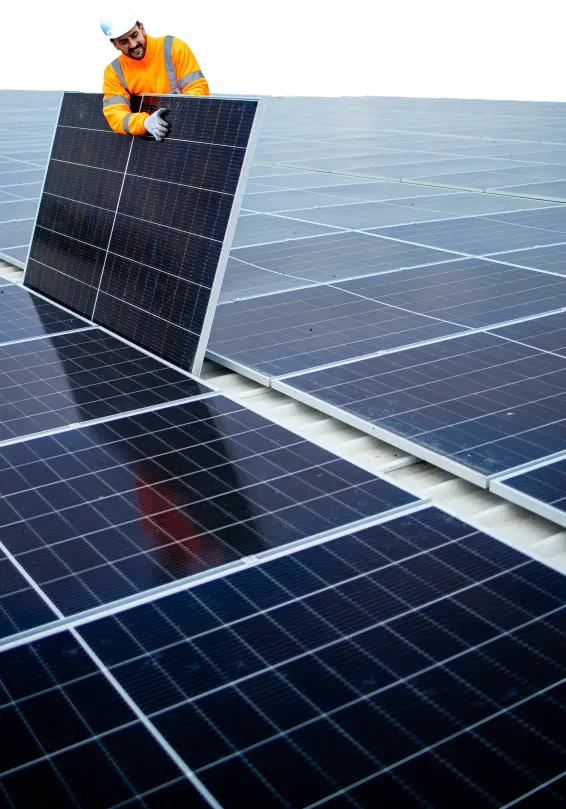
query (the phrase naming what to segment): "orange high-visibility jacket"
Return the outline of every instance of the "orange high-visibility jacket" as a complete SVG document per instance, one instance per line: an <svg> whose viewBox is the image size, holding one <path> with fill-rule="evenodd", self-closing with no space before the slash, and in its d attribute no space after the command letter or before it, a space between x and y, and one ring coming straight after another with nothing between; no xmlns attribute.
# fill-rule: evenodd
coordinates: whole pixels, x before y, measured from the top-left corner
<svg viewBox="0 0 566 809"><path fill-rule="evenodd" d="M181 40L171 36L155 38L147 36L147 46L144 58L140 60L134 60L122 54L105 69L103 85L103 112L112 129L121 134L138 135L145 134L144 120L148 117L148 113L131 113L130 96L146 93L159 94L178 93L196 95L209 95L208 84L190 48Z"/></svg>

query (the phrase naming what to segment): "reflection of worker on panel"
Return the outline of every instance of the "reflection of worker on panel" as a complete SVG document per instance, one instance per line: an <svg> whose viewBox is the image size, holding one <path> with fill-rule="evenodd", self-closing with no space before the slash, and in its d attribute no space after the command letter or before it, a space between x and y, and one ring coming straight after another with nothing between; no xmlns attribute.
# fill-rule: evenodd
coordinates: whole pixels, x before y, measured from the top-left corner
<svg viewBox="0 0 566 809"><path fill-rule="evenodd" d="M133 10L125 2L110 2L100 12L100 25L105 35L122 54L105 68L103 87L104 96L103 112L112 129L120 134L141 135L148 133L157 141L161 141L169 134L170 125L166 119L166 109L160 109L153 113L132 113L130 103L131 94L187 94L204 96L209 94L208 84L190 48L180 39L170 36L154 38L147 35Z"/></svg>

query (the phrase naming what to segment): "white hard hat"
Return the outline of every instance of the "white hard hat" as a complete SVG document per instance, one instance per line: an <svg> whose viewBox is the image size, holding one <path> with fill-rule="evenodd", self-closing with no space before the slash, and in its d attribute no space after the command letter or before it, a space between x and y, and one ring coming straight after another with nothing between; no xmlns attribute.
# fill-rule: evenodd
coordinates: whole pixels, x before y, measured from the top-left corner
<svg viewBox="0 0 566 809"><path fill-rule="evenodd" d="M108 39L115 39L130 31L135 26L138 21L137 15L126 2L109 2L101 11L99 17L99 21L103 32Z"/></svg>

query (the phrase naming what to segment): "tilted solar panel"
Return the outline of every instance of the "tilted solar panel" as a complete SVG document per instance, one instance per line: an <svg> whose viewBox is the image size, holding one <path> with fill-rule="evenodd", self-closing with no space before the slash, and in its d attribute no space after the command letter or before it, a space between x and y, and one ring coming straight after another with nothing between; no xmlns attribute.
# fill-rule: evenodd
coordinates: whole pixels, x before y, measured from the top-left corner
<svg viewBox="0 0 566 809"><path fill-rule="evenodd" d="M100 324L188 370L199 372L244 189L259 122L259 100L182 96L140 96L134 106L142 112L169 106L172 135L164 142L118 135L110 130L102 114L102 97L96 94L64 94L25 277L25 284Z"/></svg>

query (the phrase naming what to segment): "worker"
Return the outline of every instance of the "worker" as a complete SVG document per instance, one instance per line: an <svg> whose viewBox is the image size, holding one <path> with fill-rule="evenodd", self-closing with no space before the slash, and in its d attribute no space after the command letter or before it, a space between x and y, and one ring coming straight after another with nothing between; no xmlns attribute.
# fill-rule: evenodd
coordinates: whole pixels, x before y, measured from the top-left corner
<svg viewBox="0 0 566 809"><path fill-rule="evenodd" d="M132 113L130 103L131 95L147 93L161 95L173 93L209 96L208 84L192 52L186 43L175 37L170 36L154 38L146 34L144 27L128 4L124 2L110 2L101 11L99 21L104 34L122 55L105 68L103 86L103 112L111 128L117 133L129 135L149 135L160 142L170 133L170 124L166 119L166 109L162 108L151 114L146 112Z"/></svg>

